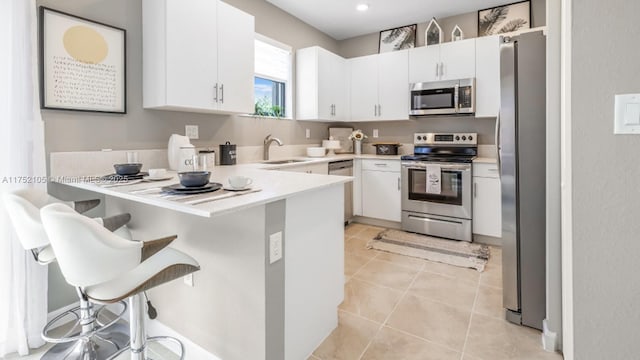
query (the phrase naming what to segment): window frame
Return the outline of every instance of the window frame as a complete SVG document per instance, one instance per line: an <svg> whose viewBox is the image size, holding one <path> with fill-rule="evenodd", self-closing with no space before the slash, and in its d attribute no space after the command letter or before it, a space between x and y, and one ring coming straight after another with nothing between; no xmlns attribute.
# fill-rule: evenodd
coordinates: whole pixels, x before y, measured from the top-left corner
<svg viewBox="0 0 640 360"><path fill-rule="evenodd" d="M293 109L294 105L293 100L293 74L294 58L293 47L258 33L255 33L255 39L262 42L281 49L289 53L289 63L287 75L288 79L282 79L258 73L254 70L253 78L255 84L255 78L257 77L272 81L284 83L285 89L285 99L284 97L285 111L283 117L270 117L268 118L285 119L292 120ZM266 117L258 115L252 114L251 116ZM254 105L256 100L254 99Z"/></svg>

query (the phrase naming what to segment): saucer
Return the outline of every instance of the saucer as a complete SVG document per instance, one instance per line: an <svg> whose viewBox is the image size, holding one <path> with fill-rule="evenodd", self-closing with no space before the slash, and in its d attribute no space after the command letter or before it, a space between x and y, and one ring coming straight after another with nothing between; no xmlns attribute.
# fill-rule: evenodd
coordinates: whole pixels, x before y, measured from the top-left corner
<svg viewBox="0 0 640 360"><path fill-rule="evenodd" d="M106 175L101 177L101 180L106 181L125 181L138 180L142 179L146 176L148 176L148 172L139 172L141 173L130 175L124 175L112 174Z"/></svg>
<svg viewBox="0 0 640 360"><path fill-rule="evenodd" d="M161 181L173 179L173 176L166 176L156 177L146 176L142 179L152 181Z"/></svg>
<svg viewBox="0 0 640 360"><path fill-rule="evenodd" d="M164 192L168 192L172 194L197 194L201 193L212 192L220 189L223 186L219 183L209 183L203 186L199 187L185 187L178 183L178 184L171 185L163 187L162 189Z"/></svg>
<svg viewBox="0 0 640 360"><path fill-rule="evenodd" d="M244 191L250 190L252 188L249 186L242 188L234 188L229 186L225 186L224 188L223 186L223 190L235 192Z"/></svg>

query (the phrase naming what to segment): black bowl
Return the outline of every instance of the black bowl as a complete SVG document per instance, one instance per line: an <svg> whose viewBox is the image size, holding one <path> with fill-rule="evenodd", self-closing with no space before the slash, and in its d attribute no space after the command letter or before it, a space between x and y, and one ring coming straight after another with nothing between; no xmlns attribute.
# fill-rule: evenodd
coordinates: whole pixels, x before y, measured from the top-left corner
<svg viewBox="0 0 640 360"><path fill-rule="evenodd" d="M179 178L181 186L190 187L201 187L209 183L211 172L207 171L190 171L178 173Z"/></svg>
<svg viewBox="0 0 640 360"><path fill-rule="evenodd" d="M139 173L142 167L142 163L130 163L128 164L115 164L114 167L115 170L118 175L134 175Z"/></svg>

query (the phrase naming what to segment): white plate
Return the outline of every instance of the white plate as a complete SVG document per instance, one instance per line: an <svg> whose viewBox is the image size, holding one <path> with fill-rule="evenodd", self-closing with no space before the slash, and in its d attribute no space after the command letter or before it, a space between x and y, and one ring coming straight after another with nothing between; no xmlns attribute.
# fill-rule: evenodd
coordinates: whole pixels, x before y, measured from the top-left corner
<svg viewBox="0 0 640 360"><path fill-rule="evenodd" d="M244 188L239 189L237 188L233 188L229 186L225 186L224 188L223 186L223 190L230 191L234 191L234 192L250 190L251 188L252 187L248 186Z"/></svg>
<svg viewBox="0 0 640 360"><path fill-rule="evenodd" d="M154 177L147 176L143 178L143 179L151 181L162 181L166 180L173 179L173 176Z"/></svg>

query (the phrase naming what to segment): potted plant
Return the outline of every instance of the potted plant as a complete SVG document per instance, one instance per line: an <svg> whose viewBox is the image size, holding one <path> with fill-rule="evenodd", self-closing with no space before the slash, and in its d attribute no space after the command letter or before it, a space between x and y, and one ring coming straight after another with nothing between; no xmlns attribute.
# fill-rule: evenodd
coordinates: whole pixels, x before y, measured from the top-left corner
<svg viewBox="0 0 640 360"><path fill-rule="evenodd" d="M354 142L354 152L357 156L358 155L362 153L362 141L368 137L359 129L353 131L349 137L349 140L353 140Z"/></svg>

